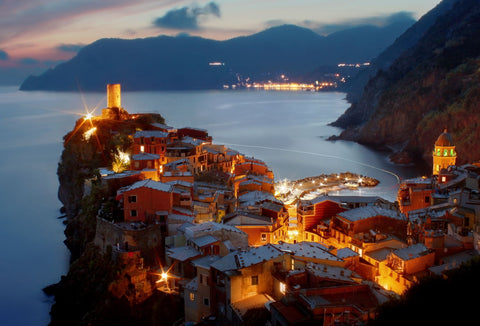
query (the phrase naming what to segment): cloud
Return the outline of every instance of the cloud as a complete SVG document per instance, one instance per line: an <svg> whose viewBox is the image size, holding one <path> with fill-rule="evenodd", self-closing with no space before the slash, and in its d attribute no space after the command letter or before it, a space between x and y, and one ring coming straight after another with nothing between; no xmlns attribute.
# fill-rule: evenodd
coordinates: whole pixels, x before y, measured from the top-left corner
<svg viewBox="0 0 480 326"><path fill-rule="evenodd" d="M0 49L0 60L5 61L9 59L9 57L8 53Z"/></svg>
<svg viewBox="0 0 480 326"><path fill-rule="evenodd" d="M319 34L326 35L339 31L355 27L368 25L382 27L387 26L394 23L407 22L415 22L414 14L411 12L402 11L388 15L384 15L368 17L360 18L354 20L348 21L339 22L334 24L319 24L319 25L310 27ZM307 22L313 25L315 24L312 22Z"/></svg>
<svg viewBox="0 0 480 326"><path fill-rule="evenodd" d="M79 44L61 44L56 47L57 50L64 52L70 52L77 53L80 49L84 47L86 45L82 44L78 43Z"/></svg>
<svg viewBox="0 0 480 326"><path fill-rule="evenodd" d="M411 22L415 21L414 14L411 12L402 11L391 14L359 18L346 21L340 21L330 24L326 24L311 20L306 20L299 22L295 22L278 19L279 20L270 20L265 23L265 27L272 27L285 24L294 24L311 29L322 35L328 35L340 31L360 26L368 26L366 25L383 27L394 23Z"/></svg>
<svg viewBox="0 0 480 326"><path fill-rule="evenodd" d="M208 2L205 6L201 7L197 6L186 6L181 8L168 11L165 15L154 20L153 24L157 27L164 28L186 30L196 30L200 29L199 24L199 20L203 18L204 19L210 16L221 17L219 5L214 2Z"/></svg>

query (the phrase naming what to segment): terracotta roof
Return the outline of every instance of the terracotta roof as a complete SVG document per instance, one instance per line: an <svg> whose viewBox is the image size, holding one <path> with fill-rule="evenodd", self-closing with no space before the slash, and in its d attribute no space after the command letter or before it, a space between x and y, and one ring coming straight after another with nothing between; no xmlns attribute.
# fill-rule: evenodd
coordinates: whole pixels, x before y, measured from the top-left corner
<svg viewBox="0 0 480 326"><path fill-rule="evenodd" d="M445 129L443 133L440 135L435 143L435 146L448 146L446 147L454 146L454 144L453 140L451 136L447 131L447 129Z"/></svg>

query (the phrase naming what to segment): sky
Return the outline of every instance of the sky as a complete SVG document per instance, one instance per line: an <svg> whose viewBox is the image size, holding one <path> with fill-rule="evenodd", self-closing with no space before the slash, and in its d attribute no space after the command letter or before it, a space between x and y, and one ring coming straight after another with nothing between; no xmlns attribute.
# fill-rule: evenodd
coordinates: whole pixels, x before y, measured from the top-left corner
<svg viewBox="0 0 480 326"><path fill-rule="evenodd" d="M327 34L339 29L368 23L379 25L385 24L397 15L409 15L415 19L419 18L438 4L441 0L217 0L211 1L131 0L0 0L0 73L22 75L50 67L73 57L81 47L101 38L140 38L161 35L177 35L182 33L220 40L252 34L273 26L289 23L310 28L322 34Z"/></svg>

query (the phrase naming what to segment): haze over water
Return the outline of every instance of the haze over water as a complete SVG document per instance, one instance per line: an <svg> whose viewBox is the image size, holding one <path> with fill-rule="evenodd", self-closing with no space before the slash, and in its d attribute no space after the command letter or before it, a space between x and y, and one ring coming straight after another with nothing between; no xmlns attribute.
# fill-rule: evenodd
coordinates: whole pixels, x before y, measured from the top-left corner
<svg viewBox="0 0 480 326"><path fill-rule="evenodd" d="M81 93L20 92L13 88L2 87L0 92L0 179L2 184L0 242L3 254L0 264L0 325L44 325L48 323L51 300L42 293L42 288L59 280L68 270L69 253L64 244L64 226L58 218L61 205L57 198L58 182L56 170L63 146L63 136L73 128L75 122L85 111ZM158 112L164 116L167 124L173 127L194 127L207 129L215 144L226 144L233 149L265 161L274 170L276 181L284 178L295 179L323 174L348 171L374 177L380 180L380 185L372 189L355 190L349 193L361 195L379 195L391 201L395 201L397 177L408 178L422 175L413 167L400 167L389 163L384 153L379 153L358 144L342 141L330 142L325 139L341 130L326 125L338 117L349 106L341 93L240 91L183 91L179 92L122 92L122 106L129 112ZM84 99L90 110L98 104L97 115L106 104L105 93L86 93Z"/></svg>

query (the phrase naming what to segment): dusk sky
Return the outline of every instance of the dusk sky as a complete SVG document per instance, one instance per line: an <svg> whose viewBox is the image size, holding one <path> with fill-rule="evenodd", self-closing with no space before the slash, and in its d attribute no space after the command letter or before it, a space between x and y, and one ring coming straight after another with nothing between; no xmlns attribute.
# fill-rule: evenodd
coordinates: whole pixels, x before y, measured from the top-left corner
<svg viewBox="0 0 480 326"><path fill-rule="evenodd" d="M269 27L287 23L308 27L320 33L327 34L342 27L370 23L382 25L400 13L418 19L441 1L439 0L227 0L205 1L143 0L30 0L26 1L10 0L0 0L0 68L50 66L73 57L82 46L101 38L111 37L118 38L136 38L154 36L162 34L173 35L183 33L221 40L254 33Z"/></svg>

